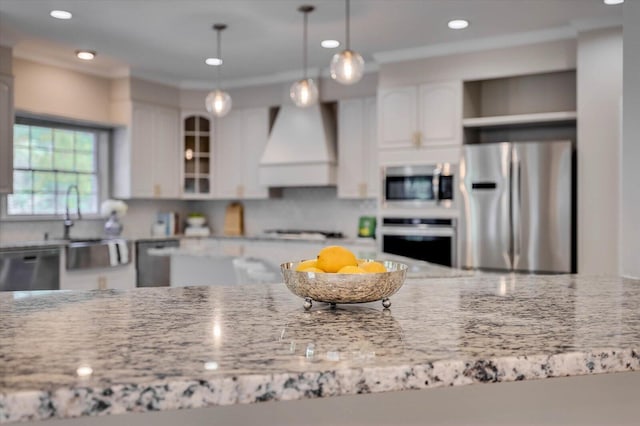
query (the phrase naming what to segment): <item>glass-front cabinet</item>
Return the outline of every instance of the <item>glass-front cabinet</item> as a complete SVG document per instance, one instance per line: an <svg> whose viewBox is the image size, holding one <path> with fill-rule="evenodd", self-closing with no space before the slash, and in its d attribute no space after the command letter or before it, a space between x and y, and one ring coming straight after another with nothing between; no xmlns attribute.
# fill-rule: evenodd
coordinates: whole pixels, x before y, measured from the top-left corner
<svg viewBox="0 0 640 426"><path fill-rule="evenodd" d="M182 141L183 145L182 156L182 165L183 175L182 190L183 198L203 198L211 196L213 185L211 178L213 174L212 165L212 155L213 135L212 122L211 118L204 113L183 113L182 122Z"/></svg>

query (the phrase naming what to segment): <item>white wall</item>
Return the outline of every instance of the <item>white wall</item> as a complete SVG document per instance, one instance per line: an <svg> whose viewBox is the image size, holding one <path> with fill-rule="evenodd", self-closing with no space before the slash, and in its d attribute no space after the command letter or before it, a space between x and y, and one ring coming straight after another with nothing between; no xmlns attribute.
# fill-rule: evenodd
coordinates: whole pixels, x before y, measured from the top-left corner
<svg viewBox="0 0 640 426"><path fill-rule="evenodd" d="M620 103L622 92L622 30L618 28L586 32L579 35L577 61L578 68L577 83L578 143L577 147L578 189L578 272L590 274L619 274L618 231L618 221L620 198L620 183L619 179L620 161L621 116Z"/></svg>
<svg viewBox="0 0 640 426"><path fill-rule="evenodd" d="M624 97L623 103L624 119L622 154L622 179L621 214L620 230L621 240L620 247L622 274L640 279L640 130L640 1L629 1L624 4Z"/></svg>
<svg viewBox="0 0 640 426"><path fill-rule="evenodd" d="M41 115L49 115L84 121L107 124L111 122L110 111L110 90L111 80L49 65L42 64L14 57L13 62L15 109Z"/></svg>

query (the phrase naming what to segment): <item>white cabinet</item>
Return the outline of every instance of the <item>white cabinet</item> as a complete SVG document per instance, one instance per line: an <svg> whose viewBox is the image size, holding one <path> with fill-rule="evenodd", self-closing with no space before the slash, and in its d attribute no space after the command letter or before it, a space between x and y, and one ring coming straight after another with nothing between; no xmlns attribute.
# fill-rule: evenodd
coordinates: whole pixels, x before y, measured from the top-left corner
<svg viewBox="0 0 640 426"><path fill-rule="evenodd" d="M215 166L216 186L215 197L223 199L256 199L267 198L269 194L268 188L259 184L258 177L258 166L268 139L269 121L269 115L268 108L251 108L245 109L233 110L226 116L215 121L216 136L215 145Z"/></svg>
<svg viewBox="0 0 640 426"><path fill-rule="evenodd" d="M129 264L110 268L100 268L73 270L66 270L66 250L61 247L60 266L60 290L77 290L132 289L136 287L136 281L135 258Z"/></svg>
<svg viewBox="0 0 640 426"><path fill-rule="evenodd" d="M460 145L462 141L462 81L454 81L386 89L381 89L378 94L379 102L379 148L383 150L404 149L417 149Z"/></svg>
<svg viewBox="0 0 640 426"><path fill-rule="evenodd" d="M380 178L379 174L376 137L377 131L377 106L375 97L342 100L338 106L338 177L337 194L339 198L377 198Z"/></svg>
<svg viewBox="0 0 640 426"><path fill-rule="evenodd" d="M177 109L161 106L136 102L129 105L130 123L128 127L116 130L114 140L114 175L113 180L114 196L120 198L178 198L180 183L179 114Z"/></svg>
<svg viewBox="0 0 640 426"><path fill-rule="evenodd" d="M13 189L13 125L14 121L13 100L13 77L0 74L0 193L11 193Z"/></svg>
<svg viewBox="0 0 640 426"><path fill-rule="evenodd" d="M380 90L378 94L379 104L379 147L382 149L409 148L414 146L414 142L417 131L417 87L412 86L392 89L388 89Z"/></svg>
<svg viewBox="0 0 640 426"><path fill-rule="evenodd" d="M135 288L136 275L134 265L121 266L123 267L94 269L83 271L66 271L61 275L60 286L60 290L94 290L117 289L126 290Z"/></svg>
<svg viewBox="0 0 640 426"><path fill-rule="evenodd" d="M212 145L213 135L212 118L204 112L183 112L181 134L182 147L180 155L182 166L182 198L189 199L201 199L211 198L213 191L213 168Z"/></svg>
<svg viewBox="0 0 640 426"><path fill-rule="evenodd" d="M462 145L462 81L444 83L423 85L419 87L418 106L418 129L421 146L428 147L444 145Z"/></svg>

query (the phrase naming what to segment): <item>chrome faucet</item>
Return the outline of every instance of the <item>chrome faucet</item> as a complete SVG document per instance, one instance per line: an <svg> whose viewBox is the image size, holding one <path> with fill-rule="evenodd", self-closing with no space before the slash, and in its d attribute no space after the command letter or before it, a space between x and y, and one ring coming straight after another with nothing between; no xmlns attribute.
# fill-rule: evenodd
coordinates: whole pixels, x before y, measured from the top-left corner
<svg viewBox="0 0 640 426"><path fill-rule="evenodd" d="M78 220L82 219L80 209L79 194L79 190L77 185L70 185L67 190L66 197L66 205L64 222L64 229L63 240L70 240L70 229L74 224L70 217L69 208L69 197L71 190L75 188L76 195L77 215Z"/></svg>

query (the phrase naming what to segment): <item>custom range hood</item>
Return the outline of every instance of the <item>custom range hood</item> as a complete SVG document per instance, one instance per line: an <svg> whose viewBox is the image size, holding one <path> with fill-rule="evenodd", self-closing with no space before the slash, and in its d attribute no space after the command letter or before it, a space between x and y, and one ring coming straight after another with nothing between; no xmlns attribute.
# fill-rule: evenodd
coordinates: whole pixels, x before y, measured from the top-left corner
<svg viewBox="0 0 640 426"><path fill-rule="evenodd" d="M323 104L318 104L303 108L286 105L280 107L271 130L266 147L259 165L259 181L261 185L273 187L308 186L323 186L336 185L336 127L335 112L331 105Z"/></svg>

